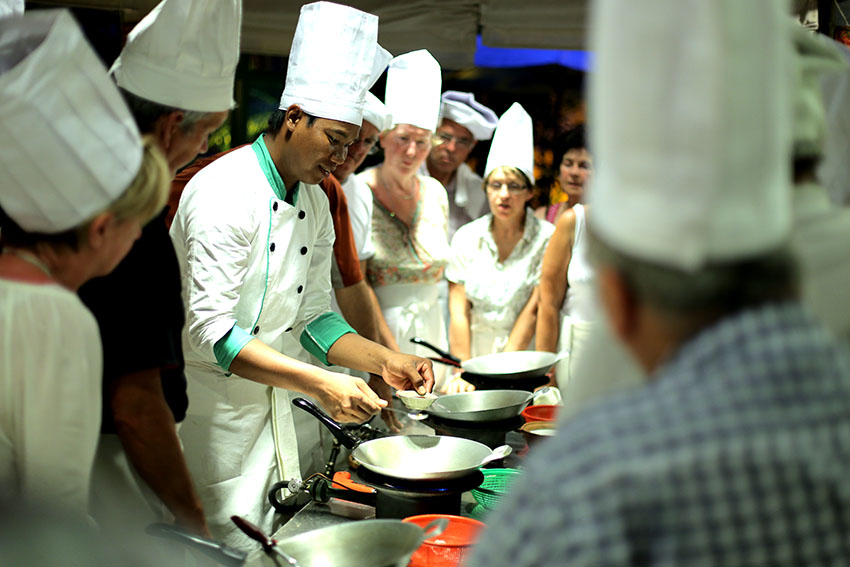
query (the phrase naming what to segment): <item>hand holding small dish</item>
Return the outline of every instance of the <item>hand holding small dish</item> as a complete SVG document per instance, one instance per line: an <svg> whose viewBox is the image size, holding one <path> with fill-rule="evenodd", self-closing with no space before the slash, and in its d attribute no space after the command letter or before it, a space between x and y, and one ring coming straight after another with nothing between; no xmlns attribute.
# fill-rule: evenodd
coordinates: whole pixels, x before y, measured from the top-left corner
<svg viewBox="0 0 850 567"><path fill-rule="evenodd" d="M415 410L424 410L431 406L433 402L438 398L434 393L427 393L423 395L418 394L415 390L402 390L397 392L397 395L404 405L410 409Z"/></svg>

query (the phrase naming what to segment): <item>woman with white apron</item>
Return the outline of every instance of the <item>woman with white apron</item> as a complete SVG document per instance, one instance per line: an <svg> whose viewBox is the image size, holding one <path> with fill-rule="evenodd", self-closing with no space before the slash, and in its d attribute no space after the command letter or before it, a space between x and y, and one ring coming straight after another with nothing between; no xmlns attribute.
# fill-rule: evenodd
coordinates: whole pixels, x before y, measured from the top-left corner
<svg viewBox="0 0 850 567"><path fill-rule="evenodd" d="M446 276L450 283L450 341L452 353L463 360L496 352L525 350L533 339L537 298L535 290L539 282L542 256L555 226L535 217L528 205L533 196L533 127L531 118L517 102L499 120L486 165L483 189L489 202L490 213L461 227L452 240L452 254ZM446 389L451 393L475 389L456 375Z"/></svg>
<svg viewBox="0 0 850 567"><path fill-rule="evenodd" d="M410 342L410 338L418 336L442 348L447 346L444 319L438 304L438 286L448 260L448 201L445 189L436 179L416 173L430 151L432 135L436 128L440 106L441 77L439 64L425 49L395 57L388 70L385 105L392 118L392 129L381 133L380 143L386 157L381 164L359 174L373 192L372 238L376 253L367 261L367 280L375 293L384 320L379 322L379 330L387 344L396 344L401 350L426 356L434 353ZM442 382L442 368L435 368L438 389Z"/></svg>
<svg viewBox="0 0 850 567"><path fill-rule="evenodd" d="M540 299L536 329L537 349L554 352L569 352L570 356L563 358L556 367L556 385L562 388L569 382L576 353L580 350L597 315L593 286L593 271L587 256L586 208L583 204L585 197L585 182L568 185L571 189L569 193L571 201L575 203L557 219L555 231L544 254L540 286ZM573 148L565 152L565 161L570 152L577 151ZM562 164L562 177L566 168Z"/></svg>

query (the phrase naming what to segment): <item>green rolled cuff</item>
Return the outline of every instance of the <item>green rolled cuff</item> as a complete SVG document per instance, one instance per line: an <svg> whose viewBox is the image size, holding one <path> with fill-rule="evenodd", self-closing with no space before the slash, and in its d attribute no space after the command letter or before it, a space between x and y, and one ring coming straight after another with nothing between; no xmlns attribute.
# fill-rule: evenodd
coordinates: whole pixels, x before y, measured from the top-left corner
<svg viewBox="0 0 850 567"><path fill-rule="evenodd" d="M216 342L213 349L217 364L226 371L228 371L233 360L247 343L251 341L253 337L246 331L234 324L230 331L223 337Z"/></svg>
<svg viewBox="0 0 850 567"><path fill-rule="evenodd" d="M342 336L348 333L357 333L346 321L342 316L334 312L325 312L306 326L300 337L300 343L304 348L324 364L330 366L327 357L327 353L334 343Z"/></svg>

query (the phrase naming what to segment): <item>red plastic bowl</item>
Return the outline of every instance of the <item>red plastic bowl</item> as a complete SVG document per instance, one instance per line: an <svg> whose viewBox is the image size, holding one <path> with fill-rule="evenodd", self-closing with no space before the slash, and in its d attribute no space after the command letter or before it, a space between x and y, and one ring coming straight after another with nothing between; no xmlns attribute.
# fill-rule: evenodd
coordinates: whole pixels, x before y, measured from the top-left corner
<svg viewBox="0 0 850 567"><path fill-rule="evenodd" d="M547 422L552 422L556 421L560 406L554 405L532 405L525 408L521 413L522 417L528 422L542 421Z"/></svg>
<svg viewBox="0 0 850 567"><path fill-rule="evenodd" d="M427 539L423 543L414 553L411 559L410 567L458 567L465 559L484 524L471 518L449 515L432 514L412 516L402 520L403 522L412 523L423 528L435 519L444 518L448 520L448 524L446 528L440 535Z"/></svg>

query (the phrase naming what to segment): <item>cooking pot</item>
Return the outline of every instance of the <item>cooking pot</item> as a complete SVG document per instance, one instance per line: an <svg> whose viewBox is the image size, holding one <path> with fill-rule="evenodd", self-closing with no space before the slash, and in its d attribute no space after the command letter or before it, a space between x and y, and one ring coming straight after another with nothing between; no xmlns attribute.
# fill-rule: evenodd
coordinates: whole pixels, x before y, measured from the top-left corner
<svg viewBox="0 0 850 567"><path fill-rule="evenodd" d="M448 395L439 397L432 405L422 411L438 418L447 420L469 422L484 422L505 420L519 416L520 412L528 405L533 396L530 392L513 390L484 390Z"/></svg>
<svg viewBox="0 0 850 567"><path fill-rule="evenodd" d="M352 450L352 457L364 467L383 476L409 480L453 479L463 477L478 469L493 452L490 448L481 443L456 437L428 435L391 436L362 442L347 431L310 401L302 398L294 398L292 404L313 415L323 424L342 445Z"/></svg>
<svg viewBox="0 0 850 567"><path fill-rule="evenodd" d="M558 362L569 354L565 353L558 354L544 351L522 351L494 353L477 357L464 361L418 337L409 339L414 343L430 349L440 356L435 361L461 368L466 372L482 377L504 380L537 378L542 377Z"/></svg>

